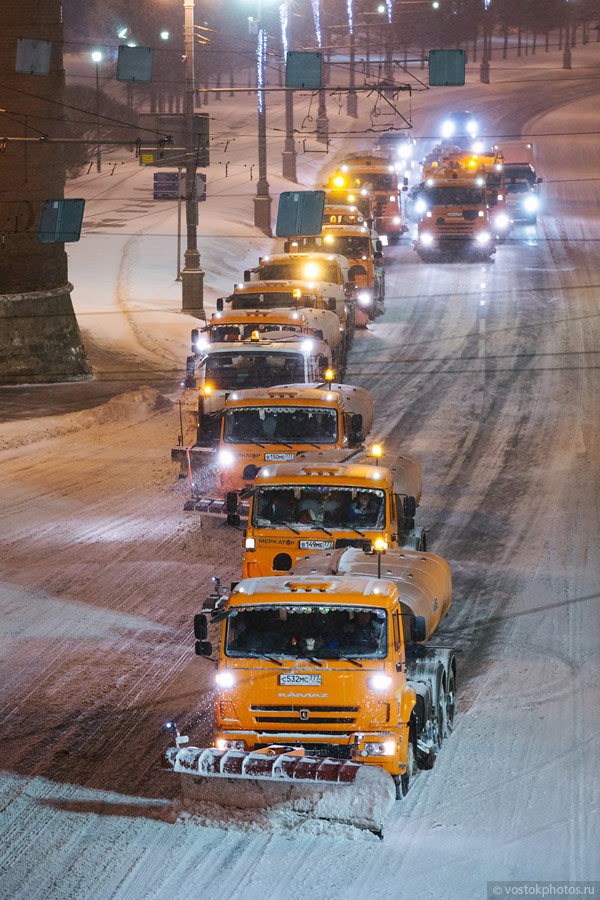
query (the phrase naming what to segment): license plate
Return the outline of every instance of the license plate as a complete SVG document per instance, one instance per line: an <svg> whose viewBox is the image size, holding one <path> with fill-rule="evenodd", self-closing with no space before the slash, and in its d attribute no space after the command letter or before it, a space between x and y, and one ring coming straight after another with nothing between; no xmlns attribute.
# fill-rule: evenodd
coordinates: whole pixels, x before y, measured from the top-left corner
<svg viewBox="0 0 600 900"><path fill-rule="evenodd" d="M265 453L265 461L269 462L274 461L293 461L295 457L294 453Z"/></svg>
<svg viewBox="0 0 600 900"><path fill-rule="evenodd" d="M334 541L321 540L301 540L299 543L299 549L315 550L332 549L334 548Z"/></svg>
<svg viewBox="0 0 600 900"><path fill-rule="evenodd" d="M320 674L302 674L290 673L280 675L279 680L279 685L321 685L322 681Z"/></svg>

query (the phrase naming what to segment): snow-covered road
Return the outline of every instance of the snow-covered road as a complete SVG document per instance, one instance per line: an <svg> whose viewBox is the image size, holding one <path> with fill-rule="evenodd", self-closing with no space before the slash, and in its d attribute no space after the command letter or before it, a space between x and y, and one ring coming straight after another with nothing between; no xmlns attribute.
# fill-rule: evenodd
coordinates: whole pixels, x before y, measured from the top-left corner
<svg viewBox="0 0 600 900"><path fill-rule="evenodd" d="M390 458L404 450L422 461L424 490L418 520L429 527L429 546L452 564L455 600L439 641L458 648L460 703L457 724L431 772L421 773L387 820L385 841L346 828L285 817L228 815L207 807L202 818L180 816L178 782L157 766L167 739L160 726L173 715L199 743L210 740L212 669L193 655L192 618L215 572L226 582L240 576L242 552L239 532L182 514L185 485L176 483L168 452L178 433L177 411L155 384L114 398L97 410L0 424L1 656L0 896L12 900L135 900L180 897L338 899L355 893L373 898L485 899L488 879L600 879L597 840L600 830L598 765L600 505L599 375L600 191L598 164L600 45L589 45L580 77L549 68L547 81L506 81L420 96L412 109L416 132L429 135L444 105L474 107L496 134L533 133L546 206L536 229L520 228L497 252L494 264L422 264L405 241L386 253L387 316L356 338L346 379L371 389L376 401L376 430ZM107 246L98 262L92 233L71 254L71 276L78 286L74 298L84 333L93 329L100 359L110 370L111 348L134 364L169 381L187 349L190 319L176 314L178 289L157 276L172 264L167 247L112 231L96 220ZM248 193L235 240L226 236L239 198L222 193L203 255L213 300L269 242L250 229ZM173 211L157 216L156 233L172 228ZM307 185L320 165L313 156L302 172ZM150 279L143 274L148 258L155 259ZM222 259L225 271L211 278Z"/></svg>

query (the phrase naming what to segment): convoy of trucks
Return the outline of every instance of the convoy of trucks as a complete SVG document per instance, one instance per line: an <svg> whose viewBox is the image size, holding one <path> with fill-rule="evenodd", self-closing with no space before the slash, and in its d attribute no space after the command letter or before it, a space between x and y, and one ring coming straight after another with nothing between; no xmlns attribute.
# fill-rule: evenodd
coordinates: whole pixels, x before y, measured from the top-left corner
<svg viewBox="0 0 600 900"><path fill-rule="evenodd" d="M194 618L195 654L215 662L214 739L210 747L194 747L172 722L174 744L163 754L164 769L179 774L186 799L245 809L270 807L367 828L382 837L384 819L394 801L402 797L419 769L429 769L453 726L457 701L457 665L454 650L435 644L436 629L451 607L451 572L444 559L427 551L427 530L414 522L422 491L421 464L413 457L398 453L390 466L379 465L382 448L374 445L369 455L364 442L373 425L373 401L366 389L341 383L355 326L383 311L382 233L393 243L404 231L396 166L382 152L360 152L347 156L329 179L322 234L287 241L284 254L261 258L228 297L217 300L217 311L203 330L194 329L186 379L187 404L195 413L196 442L185 448L182 433L172 456L192 485L185 509L225 517L230 525L243 527L243 578L227 589L215 575L215 588ZM424 160L422 182L409 191L410 215L417 223L414 247L423 261L445 254L488 258L515 222L536 222L539 182L531 144L517 142L487 150L477 144L479 125L469 112L450 114L440 143ZM215 484L212 497L200 486L211 465ZM374 309L361 310L361 291L370 292Z"/></svg>

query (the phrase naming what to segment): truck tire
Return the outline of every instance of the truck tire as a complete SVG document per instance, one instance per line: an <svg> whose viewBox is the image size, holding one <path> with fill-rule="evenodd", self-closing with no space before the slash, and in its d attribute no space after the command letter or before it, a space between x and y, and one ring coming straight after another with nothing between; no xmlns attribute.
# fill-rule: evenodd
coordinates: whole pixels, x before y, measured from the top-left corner
<svg viewBox="0 0 600 900"><path fill-rule="evenodd" d="M396 785L396 800L401 800L408 792L411 779L416 772L416 757L414 724L411 724L409 731L409 741L407 751L407 766L406 773L393 777Z"/></svg>
<svg viewBox="0 0 600 900"><path fill-rule="evenodd" d="M452 732L454 725L454 721L456 710L457 701L456 682L454 671L452 669L449 671L448 682L446 687L445 696L444 732L443 737L449 736Z"/></svg>

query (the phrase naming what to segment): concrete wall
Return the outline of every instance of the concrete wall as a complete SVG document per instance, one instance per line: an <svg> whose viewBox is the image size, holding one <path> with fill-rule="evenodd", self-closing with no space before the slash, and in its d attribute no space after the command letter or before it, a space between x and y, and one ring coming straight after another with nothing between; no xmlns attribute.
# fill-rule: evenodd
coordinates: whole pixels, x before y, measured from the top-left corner
<svg viewBox="0 0 600 900"><path fill-rule="evenodd" d="M37 233L43 200L63 198L65 178L63 147L60 143L38 142L40 135L58 138L65 136L62 101L64 85L63 52L63 31L60 0L20 0L16 2L0 2L0 69L3 73L0 93L0 137L35 138L31 141L8 141L0 154L0 330L0 383L17 383L21 381L65 381L90 376L90 370L71 303L67 272L67 260L63 244L37 244ZM18 37L52 41L50 74L42 75L14 72Z"/></svg>

